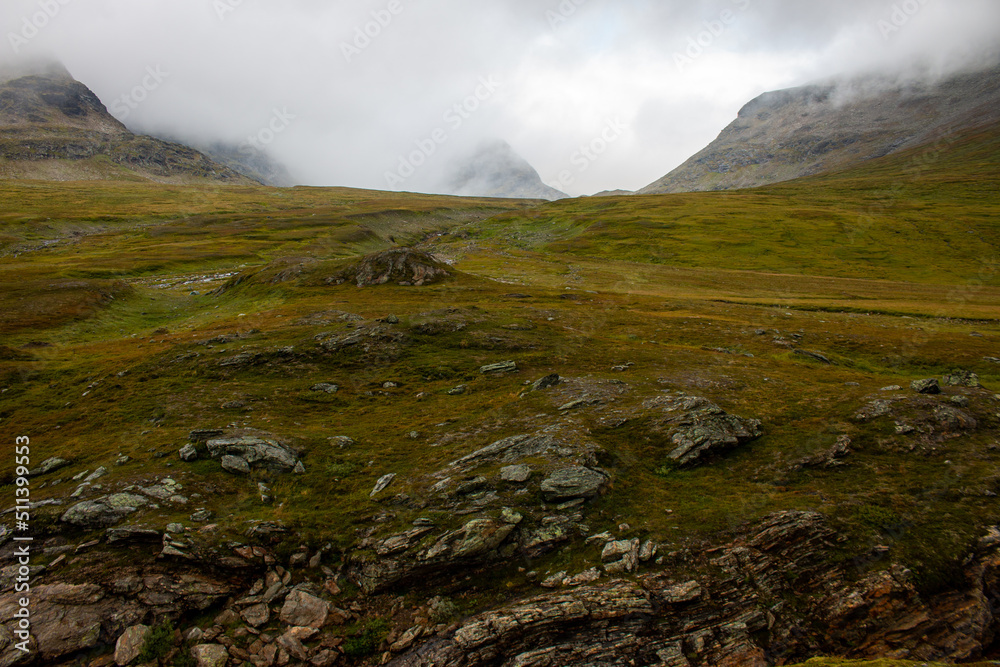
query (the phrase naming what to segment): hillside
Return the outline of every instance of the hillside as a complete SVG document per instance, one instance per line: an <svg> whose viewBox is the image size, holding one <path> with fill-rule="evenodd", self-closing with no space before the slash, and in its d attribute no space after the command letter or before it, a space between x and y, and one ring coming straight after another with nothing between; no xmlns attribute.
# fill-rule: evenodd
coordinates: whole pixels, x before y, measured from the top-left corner
<svg viewBox="0 0 1000 667"><path fill-rule="evenodd" d="M445 193L461 196L493 197L554 200L567 198L567 195L543 183L536 170L504 141L486 142L454 167L445 187Z"/></svg>
<svg viewBox="0 0 1000 667"><path fill-rule="evenodd" d="M838 171L749 191L591 198L553 202L418 195L333 188L0 180L0 422L10 437L30 439L30 460L20 472L11 455L0 466L0 665L26 660L16 649L18 537L30 536L32 665L135 665L476 667L634 665L665 667L769 667L776 665L903 667L993 660L1000 656L1000 398L1000 279L997 274L1000 130L995 124ZM11 512L20 475L31 490L28 520Z"/></svg>
<svg viewBox="0 0 1000 667"><path fill-rule="evenodd" d="M766 93L747 104L715 141L666 176L638 192L646 194L723 190L755 187L842 168L918 146L932 140L1000 120L1000 67L970 74L963 74L933 83L916 82L902 83L874 76Z"/></svg>
<svg viewBox="0 0 1000 667"><path fill-rule="evenodd" d="M253 181L186 146L134 134L110 114L104 104L83 84L75 80L63 66L53 63L31 63L0 70L0 178L68 181L77 180L145 180L167 183L187 183L210 182L250 185Z"/></svg>
<svg viewBox="0 0 1000 667"><path fill-rule="evenodd" d="M1000 189L1000 122L976 130L957 133L947 139L865 162L851 169L751 190L730 192L588 198L563 201L487 221L467 233L496 246L573 257L698 269L734 269L766 273L849 277L960 285L991 268L1000 252L998 193Z"/></svg>

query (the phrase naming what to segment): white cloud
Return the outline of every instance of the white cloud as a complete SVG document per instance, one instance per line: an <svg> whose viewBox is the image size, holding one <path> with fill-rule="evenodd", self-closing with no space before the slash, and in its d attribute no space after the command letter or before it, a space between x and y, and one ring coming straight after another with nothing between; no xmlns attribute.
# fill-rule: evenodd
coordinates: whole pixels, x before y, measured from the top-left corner
<svg viewBox="0 0 1000 667"><path fill-rule="evenodd" d="M0 11L0 25L13 34L47 5L60 7L21 49L28 54L54 53L107 103L140 85L147 67L159 67L170 74L126 118L131 128L198 139L239 141L265 127L277 108L296 117L269 147L303 183L385 188L385 172L437 128L448 129L447 141L403 187L432 189L450 157L488 138L505 138L551 182L568 169L573 171L572 195L619 187L638 189L663 175L713 139L745 102L761 92L847 72L928 69L940 73L995 54L1000 33L1000 4L992 0L711 0L696 3L646 0L565 0L574 9L553 29L547 11L560 11L560 1L504 0L486 4L449 0L365 0L361 2L218 0L232 7L220 17L212 0L6 0ZM494 76L504 84L456 129L443 120L444 112L473 93L480 78ZM572 162L575 151L600 135L609 119L629 126L583 173ZM879 25L904 6L919 8L886 37ZM702 43L701 52L680 68L676 56L685 54L693 41ZM14 55L6 38L0 59ZM344 43L358 51L345 58Z"/></svg>

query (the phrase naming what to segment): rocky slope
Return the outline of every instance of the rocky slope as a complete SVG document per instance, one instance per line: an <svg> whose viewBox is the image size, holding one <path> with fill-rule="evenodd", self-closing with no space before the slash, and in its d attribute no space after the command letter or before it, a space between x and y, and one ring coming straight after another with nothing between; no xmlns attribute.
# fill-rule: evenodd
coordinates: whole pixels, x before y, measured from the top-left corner
<svg viewBox="0 0 1000 667"><path fill-rule="evenodd" d="M524 431L472 450L438 470L383 475L369 494L378 512L342 554L329 545L312 548L281 522L243 519L241 535L223 526L232 522L192 502L218 490L205 474L219 467L237 481L261 472L283 489L310 464L284 437L245 429L196 429L178 452L178 477L158 477L126 485L105 467L75 479L74 492L32 508L35 524L49 525L37 548L54 561L32 570L31 650L36 664L75 664L89 651L106 654L88 665L110 665L110 646L118 665L134 664L155 630L173 621L154 658L169 662L185 652L198 666L388 664L398 667L484 667L634 665L681 667L768 667L824 654L922 660L980 659L994 644L1000 616L1000 528L988 528L968 554L948 587L922 593L914 573L897 563L889 546L859 552L822 512L780 511L741 526L727 540L679 548L639 536L628 524L599 534L588 527L596 500L625 479L586 423L664 442L667 459L680 469L708 465L761 436L761 422L727 413L705 398L672 391L641 399L627 382L547 376L523 388L557 405L565 417L554 423L526 418L514 426ZM892 386L856 409L856 423L896 424L896 438L881 442L883 448L910 443L910 451L928 449L983 427L972 407L991 398L973 373L956 372L943 379L916 380L908 390ZM478 581L513 561L529 565L551 553L572 551L582 554L571 569L523 575L535 587L532 594L462 613L454 603ZM0 665L29 664L17 647L17 544L5 530L0 541L0 630ZM397 318L371 324L343 314L358 332L353 343L316 342L320 354L337 355L361 345L408 346L410 334L383 335ZM803 459L793 467L836 468L852 455L850 438L841 438L827 454ZM49 458L28 475L58 486L72 462ZM268 361L243 355L217 361L220 367L248 367ZM433 320L440 331L462 326L463 314L450 312ZM513 361L481 367L480 373L500 377L518 371ZM192 512L187 519L158 528L156 512ZM329 447L352 451L361 445L346 436L330 437ZM263 504L274 503L271 486L256 482ZM399 515L419 516L405 527L396 520ZM337 387L316 387L314 392L337 393Z"/></svg>
<svg viewBox="0 0 1000 667"><path fill-rule="evenodd" d="M666 176L638 192L644 194L749 188L842 168L949 136L954 132L995 122L1000 116L1000 69L995 68L975 73L958 75L932 83L915 82L905 83L871 77L766 93L747 104L715 141Z"/></svg>
<svg viewBox="0 0 1000 667"><path fill-rule="evenodd" d="M46 62L31 62L14 67L9 66L0 71L0 178L28 178L48 180L145 180L176 183L215 182L249 185L254 181L186 146L132 133L110 114L99 98L83 84L75 80L62 65Z"/></svg>
<svg viewBox="0 0 1000 667"><path fill-rule="evenodd" d="M504 141L496 141L483 144L454 168L446 183L445 192L453 195L554 200L567 198L567 195L543 183L537 171Z"/></svg>

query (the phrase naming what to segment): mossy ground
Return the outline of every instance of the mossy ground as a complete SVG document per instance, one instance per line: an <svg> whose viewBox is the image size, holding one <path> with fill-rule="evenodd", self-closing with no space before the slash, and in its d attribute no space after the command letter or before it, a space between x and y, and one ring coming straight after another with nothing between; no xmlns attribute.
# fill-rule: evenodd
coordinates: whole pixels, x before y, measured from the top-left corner
<svg viewBox="0 0 1000 667"><path fill-rule="evenodd" d="M1000 229L998 221L996 133L959 141L927 168L907 167L911 155L850 172L748 192L570 201L554 203L465 199L347 190L189 187L126 183L0 182L0 328L6 353L0 356L0 422L9 436L30 435L34 462L57 455L74 460L71 468L37 479L33 500L67 496L73 486L51 482L104 464L111 485L172 475L219 515L220 539L239 539L248 519L284 520L305 542L345 550L385 507L367 495L380 475L398 472L397 492L417 493L427 485L426 475L483 445L563 415L544 391L521 397L525 382L547 375L624 381L638 398L669 390L705 396L732 413L761 419L765 437L707 466L685 471L664 470L665 445L633 429L604 429L580 411L616 471L614 488L592 504L587 523L595 533L629 523L640 535L679 547L702 544L777 509L812 509L828 514L850 538L841 555L864 571L887 563L865 558L877 544L911 568L926 591L945 588L985 526L1000 522L996 468L1000 399L980 391L969 396L981 429L928 450L900 451L890 422L858 423L852 415L882 388L963 368L977 372L986 388L1000 389L1000 337ZM257 428L287 439L304 453L305 476L254 476L271 483L277 503L265 507L251 482L227 476L213 460L184 465L175 455L193 428ZM427 287L326 285L343 259L392 246L393 241L427 248L455 262L453 278ZM533 590L517 566L555 571L594 561L594 554L571 550L492 572L471 594L470 608ZM373 320L396 314L406 341L329 354L317 347L317 335L348 332L341 311ZM794 463L828 449L842 434L852 437L854 453L843 468L794 470ZM519 364L515 375L484 376L479 366L509 359ZM185 519L190 509L143 514L150 525ZM255 366L229 367L218 363L248 350L261 354ZM390 526L406 526L420 513L395 509ZM862 230L850 225L880 201L884 204ZM346 450L330 445L333 436L350 436L359 444ZM821 352L833 366L794 353L792 347ZM333 395L310 390L321 381L342 387ZM0 462L0 481L11 482L12 460ZM464 327L422 326L459 319ZM461 383L469 390L458 397L447 392ZM947 387L942 402L966 390ZM36 524L59 516L42 510Z"/></svg>

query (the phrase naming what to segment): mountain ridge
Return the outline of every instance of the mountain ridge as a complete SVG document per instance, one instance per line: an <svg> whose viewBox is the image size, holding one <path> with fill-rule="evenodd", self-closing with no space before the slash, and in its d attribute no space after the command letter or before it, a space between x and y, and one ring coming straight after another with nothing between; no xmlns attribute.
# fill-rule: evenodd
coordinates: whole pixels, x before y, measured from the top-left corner
<svg viewBox="0 0 1000 667"><path fill-rule="evenodd" d="M961 130L983 126L1000 119L1000 68L995 67L975 72L958 74L937 83L895 82L873 76L767 92L748 102L714 141L664 177L638 191L639 195L751 188L846 167L903 150Z"/></svg>
<svg viewBox="0 0 1000 667"><path fill-rule="evenodd" d="M249 186L257 182L188 146L134 133L112 115L99 97L84 84L76 80L62 64L50 61L34 61L0 69L0 178L55 180L144 180L168 183L218 182Z"/></svg>

